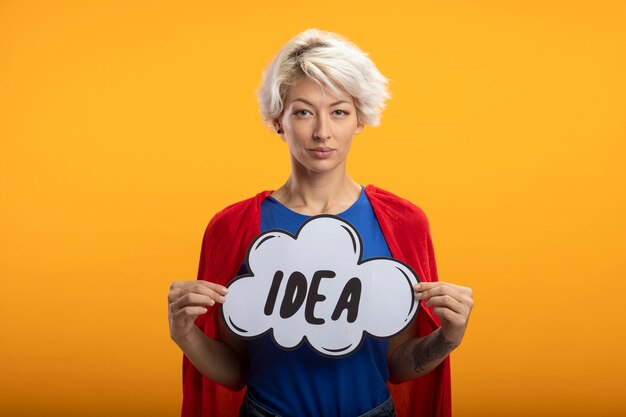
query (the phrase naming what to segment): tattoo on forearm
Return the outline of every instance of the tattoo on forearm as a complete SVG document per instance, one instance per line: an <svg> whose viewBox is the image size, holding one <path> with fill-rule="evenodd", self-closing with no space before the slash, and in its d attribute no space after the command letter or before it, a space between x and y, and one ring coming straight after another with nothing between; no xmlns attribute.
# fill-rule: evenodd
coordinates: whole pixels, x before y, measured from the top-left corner
<svg viewBox="0 0 626 417"><path fill-rule="evenodd" d="M457 344L449 341L443 336L441 330L437 330L431 336L424 339L413 347L412 353L414 360L414 365L415 372L420 373L426 369L428 363L436 360L444 358L457 347Z"/></svg>

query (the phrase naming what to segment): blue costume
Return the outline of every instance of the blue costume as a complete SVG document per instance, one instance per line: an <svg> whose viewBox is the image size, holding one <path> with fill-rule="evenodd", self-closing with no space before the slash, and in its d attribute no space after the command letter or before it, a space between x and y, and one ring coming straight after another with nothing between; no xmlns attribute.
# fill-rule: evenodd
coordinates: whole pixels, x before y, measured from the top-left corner
<svg viewBox="0 0 626 417"><path fill-rule="evenodd" d="M391 396L387 384L389 373L386 360L389 340L366 337L361 347L350 356L338 359L321 356L305 343L295 350L285 351L274 344L268 332L262 337L248 341L249 362L250 366L247 380L248 394L252 400L267 410L280 415L319 416L354 416L362 414L385 402ZM392 257L366 194L362 188L360 196L352 206L337 216L351 223L361 235L363 242L363 260L374 257ZM281 229L295 235L302 223L310 217L290 210L271 196L261 202L261 232L273 229ZM239 275L248 273L245 263L239 271Z"/></svg>

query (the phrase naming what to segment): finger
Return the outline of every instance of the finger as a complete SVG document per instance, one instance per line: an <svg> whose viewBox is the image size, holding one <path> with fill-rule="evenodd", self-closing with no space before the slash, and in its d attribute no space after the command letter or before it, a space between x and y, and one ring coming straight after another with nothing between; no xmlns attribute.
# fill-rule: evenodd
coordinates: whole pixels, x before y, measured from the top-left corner
<svg viewBox="0 0 626 417"><path fill-rule="evenodd" d="M469 322L469 317L465 315L457 313L451 310L444 307L434 307L433 312L439 317L447 321L449 325L458 329L466 329Z"/></svg>
<svg viewBox="0 0 626 417"><path fill-rule="evenodd" d="M452 287L463 292L467 290L471 290L470 288L451 283L447 282L439 281L436 281L432 282L421 282L413 286L416 287L420 289L429 289L437 287L446 286Z"/></svg>
<svg viewBox="0 0 626 417"><path fill-rule="evenodd" d="M172 284L168 298L170 303L189 293L195 293L208 296L219 302L220 296L223 297L229 292L227 288L218 284L200 280L195 281L185 281ZM175 284L181 284L179 285L174 285Z"/></svg>
<svg viewBox="0 0 626 417"><path fill-rule="evenodd" d="M469 313L473 307L473 300L451 288L441 288L430 290L421 294L416 295L416 300L422 300L426 301L426 306L431 306L430 301L437 297L451 297L460 304L465 307L463 312Z"/></svg>
<svg viewBox="0 0 626 417"><path fill-rule="evenodd" d="M462 326L466 326L471 312L471 307L443 297L437 297L430 300L426 304L427 306L432 307L432 311L439 316L445 318L455 325Z"/></svg>
<svg viewBox="0 0 626 417"><path fill-rule="evenodd" d="M429 290L433 288L444 287L450 287L455 289L467 297L472 298L473 292L471 288L455 284L439 281L434 282L421 282L414 285L415 290L420 291Z"/></svg>
<svg viewBox="0 0 626 417"><path fill-rule="evenodd" d="M207 286L214 291L218 292L220 295L225 296L228 292L228 288L222 285L211 282L201 280L198 282L205 283L206 283Z"/></svg>
<svg viewBox="0 0 626 417"><path fill-rule="evenodd" d="M449 309L458 314L463 315L467 315L469 310L467 306L459 302L459 301L448 295L441 296L437 296L430 299L425 304L430 307L441 307Z"/></svg>
<svg viewBox="0 0 626 417"><path fill-rule="evenodd" d="M460 299L466 297L456 289L454 287L442 285L443 286L438 286L425 290L415 291L416 299L421 299L426 300L434 296L449 295L455 298Z"/></svg>
<svg viewBox="0 0 626 417"><path fill-rule="evenodd" d="M454 311L444 307L435 307L432 312L442 319L444 319L451 324L455 326L461 327L467 325L467 318L461 314L454 312Z"/></svg>
<svg viewBox="0 0 626 417"><path fill-rule="evenodd" d="M213 306L217 302L221 303L225 300L223 296L217 295L215 298L207 295L192 293L188 293L183 295L177 300L172 303L171 304L172 311L176 311L188 306Z"/></svg>
<svg viewBox="0 0 626 417"><path fill-rule="evenodd" d="M470 287L457 285L455 284L450 284L453 285L459 292L463 293L466 297L472 298L473 296L473 291Z"/></svg>
<svg viewBox="0 0 626 417"><path fill-rule="evenodd" d="M211 289L218 292L222 295L226 295L228 291L227 287L209 281L203 280L189 280L185 281L178 281L172 282L170 286L171 291L190 288L188 287L198 288L202 287Z"/></svg>
<svg viewBox="0 0 626 417"><path fill-rule="evenodd" d="M207 312L207 308L198 306L187 306L173 313L173 318L178 319L184 317L192 318L195 320L198 316Z"/></svg>

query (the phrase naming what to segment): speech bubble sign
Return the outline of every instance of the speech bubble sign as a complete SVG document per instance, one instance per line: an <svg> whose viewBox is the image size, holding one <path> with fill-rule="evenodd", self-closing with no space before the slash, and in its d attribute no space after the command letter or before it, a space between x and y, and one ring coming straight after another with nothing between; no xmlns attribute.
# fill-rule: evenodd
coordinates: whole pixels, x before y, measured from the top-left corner
<svg viewBox="0 0 626 417"><path fill-rule="evenodd" d="M247 249L246 262L249 274L238 276L228 284L229 291L221 310L226 326L240 338L251 339L270 332L276 345L287 350L296 349L305 341L319 354L330 357L346 357L359 348L366 334L379 338L391 337L407 327L417 312L419 305L414 296L413 285L420 280L410 266L394 258L378 257L362 261L362 238L350 223L334 215L318 215L306 220L295 235L277 229L266 231L255 238Z"/></svg>

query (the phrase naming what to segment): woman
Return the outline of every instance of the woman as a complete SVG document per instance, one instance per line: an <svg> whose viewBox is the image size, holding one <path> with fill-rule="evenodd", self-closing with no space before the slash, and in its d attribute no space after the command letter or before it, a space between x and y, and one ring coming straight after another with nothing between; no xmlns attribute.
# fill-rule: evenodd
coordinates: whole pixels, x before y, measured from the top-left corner
<svg viewBox="0 0 626 417"><path fill-rule="evenodd" d="M173 282L168 296L170 332L172 338L185 353L183 415L220 415L262 416L277 415L314 416L376 416L399 415L450 415L449 353L461 343L473 304L471 289L438 281L427 219L421 210L409 202L374 186L362 187L347 174L346 163L353 137L361 132L365 124L376 126L388 95L385 79L365 53L339 35L311 29L296 36L281 49L265 73L258 95L263 119L289 147L292 171L284 185L274 191L267 191L223 209L211 220L204 236L198 280ZM393 257L411 265L422 281L414 287L415 298L424 304L413 324L399 334L387 340L366 337L362 346L352 355L340 359L317 356L306 343L292 351L281 350L272 343L269 335L250 341L238 340L228 331L216 312L228 295L225 285L236 276L247 272L244 257L249 243L262 231L278 228L294 233L308 217L324 213L337 215L355 226L363 238L363 259L379 256Z"/></svg>

